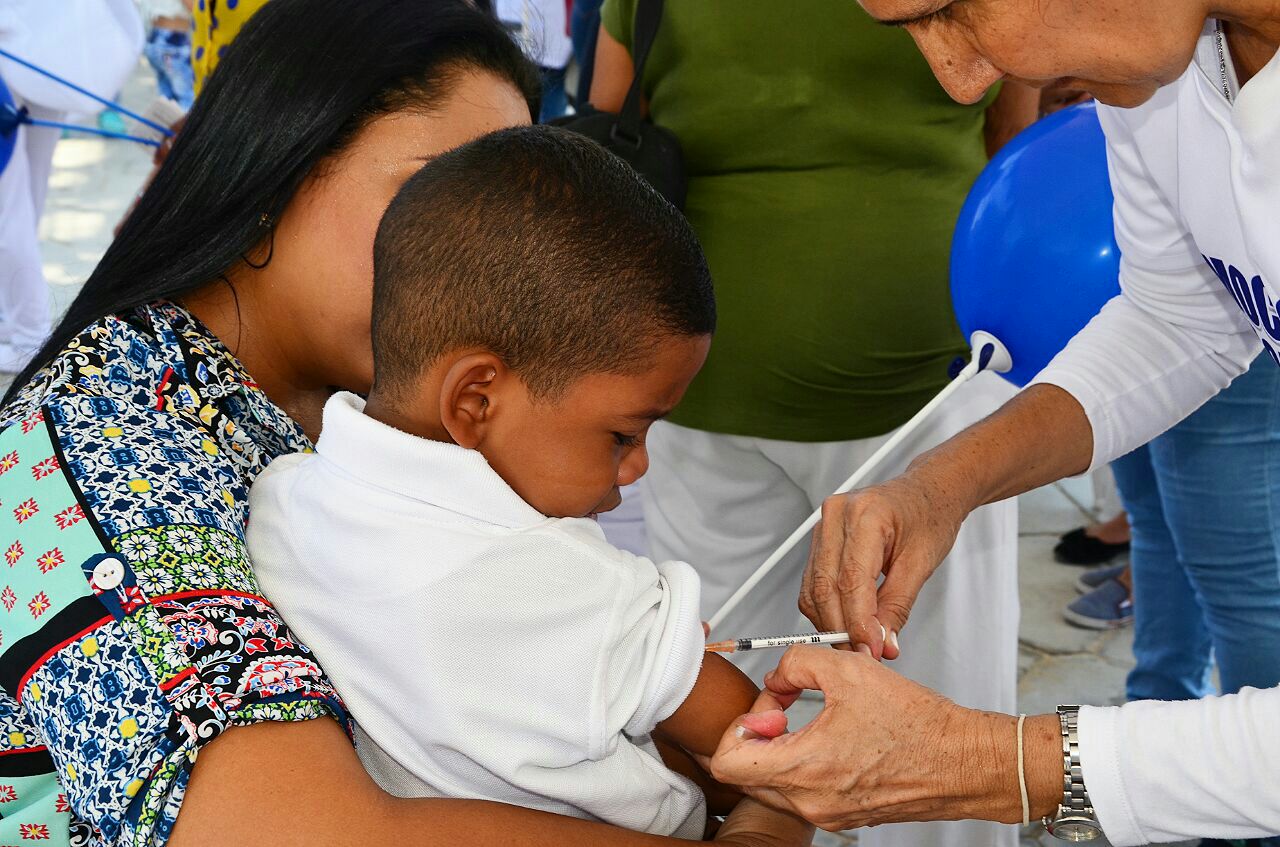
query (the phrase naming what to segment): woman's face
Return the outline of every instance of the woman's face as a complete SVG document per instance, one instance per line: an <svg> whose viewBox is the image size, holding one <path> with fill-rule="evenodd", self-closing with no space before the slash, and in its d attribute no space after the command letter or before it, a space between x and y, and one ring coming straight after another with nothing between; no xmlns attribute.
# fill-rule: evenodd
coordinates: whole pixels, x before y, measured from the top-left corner
<svg viewBox="0 0 1280 847"><path fill-rule="evenodd" d="M1100 101L1119 106L1137 106L1151 97L1158 88L1177 79L1187 68L1209 10L1198 0L860 0L870 15L884 22L899 22L910 32L948 93L960 102L975 103L992 84L1007 77L1041 87L1056 83L1093 94Z"/></svg>
<svg viewBox="0 0 1280 847"><path fill-rule="evenodd" d="M322 356L316 367L326 384L364 393L371 386L373 370L370 334L373 242L382 215L400 186L431 158L494 130L531 123L528 105L515 86L485 71L460 72L448 93L430 112L406 110L382 116L361 130L346 150L318 166L314 174L297 193L277 223L271 264L274 278L293 289L283 300L287 303L306 297L306 308L277 324L307 336L300 348ZM295 319L305 313L306 321Z"/></svg>

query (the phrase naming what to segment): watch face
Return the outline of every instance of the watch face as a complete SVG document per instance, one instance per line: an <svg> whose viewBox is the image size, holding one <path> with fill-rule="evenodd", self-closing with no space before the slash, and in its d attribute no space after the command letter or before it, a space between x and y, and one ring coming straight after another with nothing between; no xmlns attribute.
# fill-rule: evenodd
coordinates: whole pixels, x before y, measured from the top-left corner
<svg viewBox="0 0 1280 847"><path fill-rule="evenodd" d="M1101 830L1095 822L1087 818L1065 817L1053 822L1049 830L1054 837L1063 840L1073 842L1083 842L1096 840L1101 837Z"/></svg>

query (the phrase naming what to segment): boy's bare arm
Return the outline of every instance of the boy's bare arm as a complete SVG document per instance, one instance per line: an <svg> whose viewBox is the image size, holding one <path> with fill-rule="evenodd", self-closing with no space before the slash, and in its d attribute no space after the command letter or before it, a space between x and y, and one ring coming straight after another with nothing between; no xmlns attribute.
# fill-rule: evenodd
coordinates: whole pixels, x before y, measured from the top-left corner
<svg viewBox="0 0 1280 847"><path fill-rule="evenodd" d="M692 692L672 716L658 725L654 735L668 767L691 779L704 791L710 813L717 815L727 814L743 796L736 789L719 784L687 755L681 756L666 748L671 745L689 753L709 757L715 750L726 728L739 716L749 711L759 692L756 686L740 671L720 655L709 653L704 656L702 667Z"/></svg>
<svg viewBox="0 0 1280 847"><path fill-rule="evenodd" d="M709 652L704 657L700 673L691 693L673 715L658 725L662 734L689 752L710 757L715 751L725 730L736 718L749 711L760 691L750 679L722 656Z"/></svg>
<svg viewBox="0 0 1280 847"><path fill-rule="evenodd" d="M744 796L738 789L719 783L685 750L662 733L662 729L655 729L652 737L666 767L692 781L703 792L708 812L712 816L724 816L733 811Z"/></svg>

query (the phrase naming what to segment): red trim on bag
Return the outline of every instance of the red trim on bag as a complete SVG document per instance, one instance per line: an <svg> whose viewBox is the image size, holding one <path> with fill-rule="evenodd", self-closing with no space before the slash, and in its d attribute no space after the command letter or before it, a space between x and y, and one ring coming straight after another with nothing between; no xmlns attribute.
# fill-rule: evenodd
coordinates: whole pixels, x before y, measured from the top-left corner
<svg viewBox="0 0 1280 847"><path fill-rule="evenodd" d="M190 666L175 676L159 685L161 691L167 692L189 677L195 674L196 670L195 666Z"/></svg>
<svg viewBox="0 0 1280 847"><path fill-rule="evenodd" d="M153 605L162 601L204 597L214 597L231 596L257 600L271 605L265 597L252 593L221 589L206 589L204 590L191 590L166 594L148 598L148 603Z"/></svg>

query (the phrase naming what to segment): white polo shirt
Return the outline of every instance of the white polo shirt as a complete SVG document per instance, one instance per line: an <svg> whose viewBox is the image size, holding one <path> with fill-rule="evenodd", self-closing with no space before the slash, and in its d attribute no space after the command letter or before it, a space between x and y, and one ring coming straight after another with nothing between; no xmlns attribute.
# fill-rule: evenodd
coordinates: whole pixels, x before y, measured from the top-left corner
<svg viewBox="0 0 1280 847"><path fill-rule="evenodd" d="M1100 107L1114 192L1116 237L1121 249L1121 295L1107 305L1035 381L1059 385L1081 402L1094 431L1094 467L1131 451L1186 417L1239 375L1264 348L1280 362L1280 323L1276 293L1280 284L1280 55L1241 89L1217 22L1209 21L1187 73L1141 107L1129 110ZM1180 703L1140 702L1117 708L1083 708L1078 732L1084 778L1105 834L1117 847L1202 837L1253 838L1280 833L1280 688Z"/></svg>
<svg viewBox="0 0 1280 847"><path fill-rule="evenodd" d="M696 785L665 768L648 734L689 696L700 669L703 652L698 578L689 564L655 563L609 546L593 520L546 518L521 499L475 451L408 435L363 415L363 400L342 392L328 401L316 453L285 456L273 462L252 487L248 550L263 591L324 666L358 724L357 751L370 774L393 795L489 799L609 823L640 831L699 839L705 826L705 803Z"/></svg>

